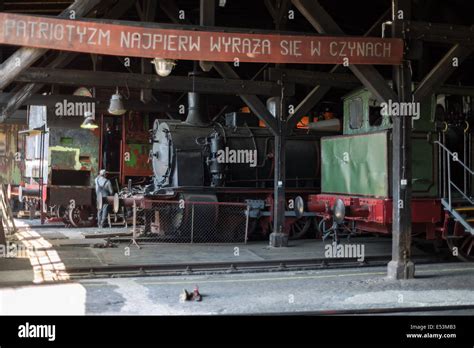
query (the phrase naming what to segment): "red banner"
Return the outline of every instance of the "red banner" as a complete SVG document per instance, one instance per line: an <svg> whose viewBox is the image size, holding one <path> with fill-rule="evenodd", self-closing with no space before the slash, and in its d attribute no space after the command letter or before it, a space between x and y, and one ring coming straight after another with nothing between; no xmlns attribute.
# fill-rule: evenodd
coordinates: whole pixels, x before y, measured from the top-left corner
<svg viewBox="0 0 474 348"><path fill-rule="evenodd" d="M213 31L162 29L151 23L138 23L130 22L130 25L119 25L107 20L95 21L72 20L0 13L0 44L4 44L108 55L155 58L155 57L175 59L232 62L237 60L241 62L293 63L316 64L373 64L396 65L400 64L403 56L403 41L399 39L389 39L341 36L337 37L319 36L237 33Z"/></svg>

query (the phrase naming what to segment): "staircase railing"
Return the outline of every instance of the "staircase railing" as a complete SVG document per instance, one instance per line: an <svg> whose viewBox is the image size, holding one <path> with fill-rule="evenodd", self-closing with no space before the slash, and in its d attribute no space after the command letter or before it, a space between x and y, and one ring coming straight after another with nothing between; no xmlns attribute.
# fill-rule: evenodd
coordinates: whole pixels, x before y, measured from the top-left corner
<svg viewBox="0 0 474 348"><path fill-rule="evenodd" d="M444 177L446 181L442 184L447 188L443 194L443 199L446 201L448 210L452 210L452 188L454 188L465 200L471 204L474 204L474 200L468 195L467 190L467 180L464 180L464 188L462 189L451 180L451 163L458 163L462 167L464 171L464 175L468 174L468 176L474 175L474 171L461 161L458 157L457 153L451 151L439 141L433 142L440 147L443 152L443 156L445 165L445 169L447 173Z"/></svg>
<svg viewBox="0 0 474 348"><path fill-rule="evenodd" d="M443 193L442 202L446 209L450 211L455 218L464 225L464 227L472 233L474 232L473 228L453 207L453 187L457 193L458 192L465 201L474 206L474 198L469 196L467 186L467 179L464 180L464 188L462 189L452 181L451 176L451 163L457 163L463 168L465 177L470 177L474 175L474 171L458 158L458 154L449 150L448 148L439 141L434 141L434 143L438 145L442 151L443 155L444 170L447 172L443 176Z"/></svg>

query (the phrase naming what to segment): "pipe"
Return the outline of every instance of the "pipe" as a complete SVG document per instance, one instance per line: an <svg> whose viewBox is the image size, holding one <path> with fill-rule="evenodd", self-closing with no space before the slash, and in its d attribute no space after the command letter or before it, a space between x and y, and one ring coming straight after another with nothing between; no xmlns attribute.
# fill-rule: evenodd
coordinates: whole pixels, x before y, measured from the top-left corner
<svg viewBox="0 0 474 348"><path fill-rule="evenodd" d="M325 202L324 202L313 200L310 199L307 204L309 213L310 212L321 213L326 213L329 211L328 206Z"/></svg>
<svg viewBox="0 0 474 348"><path fill-rule="evenodd" d="M195 126L208 126L210 123L210 121L207 114L207 110L202 110L202 97L198 93L194 92L188 92L188 114L185 123Z"/></svg>
<svg viewBox="0 0 474 348"><path fill-rule="evenodd" d="M134 201L136 202L137 206L140 206L142 202L144 199L144 197L140 195L138 197L138 195L133 197L119 198L119 205L122 206L129 207L133 207ZM115 200L114 196L107 196L105 198L108 204L112 206L114 205Z"/></svg>
<svg viewBox="0 0 474 348"><path fill-rule="evenodd" d="M310 131L321 132L337 132L341 130L341 123L339 119L334 118L334 119L318 121L319 122L309 122L308 127Z"/></svg>

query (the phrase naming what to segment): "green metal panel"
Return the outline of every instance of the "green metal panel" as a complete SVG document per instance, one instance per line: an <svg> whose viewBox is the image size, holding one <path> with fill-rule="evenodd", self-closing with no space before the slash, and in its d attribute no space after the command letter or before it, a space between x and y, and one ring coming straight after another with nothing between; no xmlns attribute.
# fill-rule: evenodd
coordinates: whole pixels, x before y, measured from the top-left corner
<svg viewBox="0 0 474 348"><path fill-rule="evenodd" d="M391 196L391 132L384 131L374 133L328 137L322 139L322 192L381 197ZM437 172L434 154L434 148L427 133L414 133L412 139L412 187L413 195L417 197L437 196Z"/></svg>
<svg viewBox="0 0 474 348"><path fill-rule="evenodd" d="M427 133L422 133L418 134L414 134L412 138L412 190L414 196L433 196L437 195L437 164L434 159L434 145L429 141Z"/></svg>
<svg viewBox="0 0 474 348"><path fill-rule="evenodd" d="M388 147L387 132L379 132L375 133L346 136L327 137L322 139L322 192L384 197L389 196L389 186Z"/></svg>

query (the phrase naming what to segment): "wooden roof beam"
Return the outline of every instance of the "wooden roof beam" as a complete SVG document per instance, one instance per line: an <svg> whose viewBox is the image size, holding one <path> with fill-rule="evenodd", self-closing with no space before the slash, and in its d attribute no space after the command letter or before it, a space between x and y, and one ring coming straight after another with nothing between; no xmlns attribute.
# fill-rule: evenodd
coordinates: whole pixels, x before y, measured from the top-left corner
<svg viewBox="0 0 474 348"><path fill-rule="evenodd" d="M0 66L0 90L2 90L12 82L18 74L19 74L24 70L29 67L49 50L45 49L42 49L26 47L21 47L4 62ZM77 0L72 4L57 17L62 18L69 18L73 12L76 18L81 17L87 14L100 4L102 0Z"/></svg>

